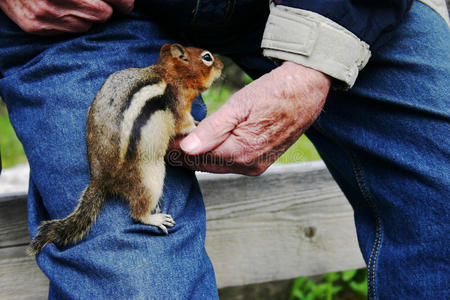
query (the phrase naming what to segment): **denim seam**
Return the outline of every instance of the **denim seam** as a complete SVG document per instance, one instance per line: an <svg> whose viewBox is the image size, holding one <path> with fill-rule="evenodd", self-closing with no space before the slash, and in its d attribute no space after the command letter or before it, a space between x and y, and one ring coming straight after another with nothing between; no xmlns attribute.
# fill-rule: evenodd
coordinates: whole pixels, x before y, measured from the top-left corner
<svg viewBox="0 0 450 300"><path fill-rule="evenodd" d="M368 188L365 180L360 161L353 152L351 156L352 160L352 165L354 174L360 190L364 198L371 208L375 216L376 222L376 235L369 259L367 269L368 267L369 291L369 298L373 299L377 299L376 292L375 284L376 276L375 277L376 265L380 248L381 248L382 234L381 218L380 217L374 201L373 202L373 197ZM370 296L373 294L373 297Z"/></svg>
<svg viewBox="0 0 450 300"><path fill-rule="evenodd" d="M362 170L361 164L355 153L347 148L339 141L327 133L325 129L320 125L320 121L316 120L312 127L341 147L349 156L352 162L353 173L359 189L364 199L368 204L375 216L375 237L367 266L368 272L368 294L368 299L377 299L375 285L375 278L376 264L381 246L382 238L382 230L381 219L380 217L371 193L367 186ZM374 297L370 297L372 293Z"/></svg>

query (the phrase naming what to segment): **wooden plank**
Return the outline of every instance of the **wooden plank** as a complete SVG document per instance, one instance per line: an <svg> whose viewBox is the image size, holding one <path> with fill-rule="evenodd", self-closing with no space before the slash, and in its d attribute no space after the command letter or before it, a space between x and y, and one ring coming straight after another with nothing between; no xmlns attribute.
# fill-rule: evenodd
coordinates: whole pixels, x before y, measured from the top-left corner
<svg viewBox="0 0 450 300"><path fill-rule="evenodd" d="M207 233L206 248L213 262L219 287L231 286L293 278L298 276L313 275L342 270L365 267L365 265L357 244L352 208L322 163L309 163L307 164L281 165L272 167L263 175L255 178L232 175L221 176L208 174L198 176L204 196L207 209Z"/></svg>
<svg viewBox="0 0 450 300"><path fill-rule="evenodd" d="M29 241L29 235L27 229L27 224L26 195L18 195L16 196L10 196L0 197L0 248L12 246L23 245Z"/></svg>
<svg viewBox="0 0 450 300"><path fill-rule="evenodd" d="M0 299L7 299L22 300L46 299L48 294L48 279L38 268L34 260L34 258L25 256L25 246L20 246L16 247L11 247L0 249Z"/></svg>
<svg viewBox="0 0 450 300"><path fill-rule="evenodd" d="M261 177L247 177L236 175L197 174L204 195L207 212L207 233L206 248L214 264L219 288L223 287L291 278L298 276L319 274L334 271L363 267L364 263L357 245L352 209L322 163L297 164L273 166ZM28 241L26 222L26 202L23 197L0 200L0 246L0 283L0 295L19 295L7 299L22 299L23 289L32 291L32 295L45 297L47 293L47 282L42 277L33 259L24 257L24 243ZM13 274L14 280L9 280L8 274ZM20 282L25 282L25 289Z"/></svg>

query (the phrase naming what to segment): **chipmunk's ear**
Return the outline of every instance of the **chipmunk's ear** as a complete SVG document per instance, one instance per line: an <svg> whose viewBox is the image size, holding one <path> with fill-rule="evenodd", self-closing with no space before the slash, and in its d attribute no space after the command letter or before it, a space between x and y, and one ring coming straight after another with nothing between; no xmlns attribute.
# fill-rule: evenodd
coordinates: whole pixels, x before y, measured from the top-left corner
<svg viewBox="0 0 450 300"><path fill-rule="evenodd" d="M172 56L173 57L178 59L182 61L187 63L189 60L188 54L186 50L182 45L178 44L173 44L171 45L170 46L170 52Z"/></svg>
<svg viewBox="0 0 450 300"><path fill-rule="evenodd" d="M160 55L167 54L169 52L170 48L171 45L168 43L167 43L163 45L160 50Z"/></svg>

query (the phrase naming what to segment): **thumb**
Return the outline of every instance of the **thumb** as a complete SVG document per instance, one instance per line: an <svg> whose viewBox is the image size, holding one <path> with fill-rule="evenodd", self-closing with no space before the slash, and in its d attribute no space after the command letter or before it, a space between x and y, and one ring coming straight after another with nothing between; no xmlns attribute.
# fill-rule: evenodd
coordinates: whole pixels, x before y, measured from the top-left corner
<svg viewBox="0 0 450 300"><path fill-rule="evenodd" d="M223 107L199 123L197 127L185 138L180 142L181 149L188 154L195 155L211 151L224 142L229 136L238 123L238 119L235 115L232 109L228 106L223 106Z"/></svg>

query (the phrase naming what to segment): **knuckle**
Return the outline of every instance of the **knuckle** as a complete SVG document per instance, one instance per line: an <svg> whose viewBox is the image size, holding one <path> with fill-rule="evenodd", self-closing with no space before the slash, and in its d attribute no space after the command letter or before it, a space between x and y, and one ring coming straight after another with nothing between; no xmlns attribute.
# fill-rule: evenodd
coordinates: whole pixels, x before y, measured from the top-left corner
<svg viewBox="0 0 450 300"><path fill-rule="evenodd" d="M82 0L84 1L80 1L80 7L85 11L88 16L87 19L97 22L103 22L107 20L111 17L113 13L113 9L108 3L101 1L90 1Z"/></svg>
<svg viewBox="0 0 450 300"><path fill-rule="evenodd" d="M30 7L31 12L35 18L39 19L40 18L49 17L47 16L52 15L52 11L50 10L45 1L38 1L33 3L35 4Z"/></svg>
<svg viewBox="0 0 450 300"><path fill-rule="evenodd" d="M25 32L33 34L39 33L43 31L44 30L44 26L38 22L34 21L26 21L21 24L21 27Z"/></svg>
<svg viewBox="0 0 450 300"><path fill-rule="evenodd" d="M70 15L59 18L62 25L58 27L58 30L62 32L79 33L85 32L89 30L93 24L89 22Z"/></svg>
<svg viewBox="0 0 450 300"><path fill-rule="evenodd" d="M105 21L111 18L113 13L113 9L109 6L105 6L104 8L100 10L97 17L98 17L99 21Z"/></svg>

